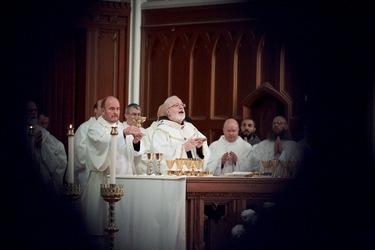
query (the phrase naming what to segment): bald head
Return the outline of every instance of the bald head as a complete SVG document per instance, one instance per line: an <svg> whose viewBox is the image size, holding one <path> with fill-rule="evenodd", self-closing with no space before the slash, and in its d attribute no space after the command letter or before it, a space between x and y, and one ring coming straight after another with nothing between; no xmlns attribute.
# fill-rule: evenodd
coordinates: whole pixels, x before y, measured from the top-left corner
<svg viewBox="0 0 375 250"><path fill-rule="evenodd" d="M157 111L157 118L159 121L160 116L164 116L165 114L164 104L163 104L161 105L160 105Z"/></svg>
<svg viewBox="0 0 375 250"><path fill-rule="evenodd" d="M230 118L225 121L223 127L223 132L225 137L227 141L231 142L235 142L237 139L239 131L239 126L238 122L234 119Z"/></svg>

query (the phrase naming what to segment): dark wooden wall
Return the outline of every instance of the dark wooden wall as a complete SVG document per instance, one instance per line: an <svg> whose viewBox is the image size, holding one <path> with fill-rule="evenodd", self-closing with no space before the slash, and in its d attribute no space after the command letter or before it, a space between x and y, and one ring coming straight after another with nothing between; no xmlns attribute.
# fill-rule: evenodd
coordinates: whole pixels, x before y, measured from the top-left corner
<svg viewBox="0 0 375 250"><path fill-rule="evenodd" d="M270 9L257 7L252 3L243 3L176 8L142 10L141 45L140 99L144 117L148 117L144 127L148 126L156 117L157 109L169 95L178 95L187 105L186 112L193 119L194 123L209 139L209 143L219 138L222 133L222 126L225 119L232 117L240 121L246 116L252 116L257 124L257 133L261 139L265 139L271 127L272 118L276 115L284 115L288 119L292 133L296 140L302 139L303 121L300 114L305 105L305 91L306 79L300 76L301 55L296 56L295 47L304 41L295 38L299 33L289 29L289 24L279 25L274 10L264 15ZM41 107L48 107L52 122L50 132L66 144L66 128L71 123L76 128L92 115L93 105L97 99L110 95L118 97L123 107L128 103L129 41L130 3L101 1L92 5L81 17L58 47L57 52L48 65L49 69L44 87L40 93L39 102Z"/></svg>
<svg viewBox="0 0 375 250"><path fill-rule="evenodd" d="M149 119L147 124L156 119L156 110L169 95L177 95L187 104L186 112L193 120L195 125L209 138L209 143L217 139L222 133L222 126L225 119L232 117L240 121L247 116L253 117L257 124L257 133L264 140L271 127L272 120L275 115L285 115L291 125L292 132L297 138L301 137L301 124L298 114L298 106L303 98L303 91L296 90L302 83L296 81L287 42L280 30L275 31L268 28L265 22L256 13L251 3L230 4L177 8L143 10L142 17L141 95L140 100L144 113Z"/></svg>

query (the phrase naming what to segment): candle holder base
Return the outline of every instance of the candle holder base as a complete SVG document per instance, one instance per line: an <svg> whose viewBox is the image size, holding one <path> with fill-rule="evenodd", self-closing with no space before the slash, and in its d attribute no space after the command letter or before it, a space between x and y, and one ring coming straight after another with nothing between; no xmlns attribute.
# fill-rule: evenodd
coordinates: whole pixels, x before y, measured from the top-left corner
<svg viewBox="0 0 375 250"><path fill-rule="evenodd" d="M64 197L71 201L75 201L78 199L79 199L81 192L81 188L80 184L69 183L65 183L62 189L63 198Z"/></svg>
<svg viewBox="0 0 375 250"><path fill-rule="evenodd" d="M123 185L109 184L101 184L101 195L106 202L108 202L109 206L108 225L104 230L108 233L109 237L109 246L111 250L113 250L114 249L115 233L119 231L115 224L115 203L119 201L124 194L124 190Z"/></svg>

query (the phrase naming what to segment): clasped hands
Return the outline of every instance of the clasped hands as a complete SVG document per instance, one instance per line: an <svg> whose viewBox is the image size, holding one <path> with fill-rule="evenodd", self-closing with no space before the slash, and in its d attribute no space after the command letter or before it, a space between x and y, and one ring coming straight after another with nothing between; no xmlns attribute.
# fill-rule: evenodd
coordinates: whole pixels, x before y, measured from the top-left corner
<svg viewBox="0 0 375 250"><path fill-rule="evenodd" d="M137 143L142 139L143 135L143 134L140 128L139 128L135 126L132 125L128 127L123 130L124 135L132 135L134 139L133 142L134 143L136 144Z"/></svg>
<svg viewBox="0 0 375 250"><path fill-rule="evenodd" d="M221 161L222 166L223 164L224 166L225 162L230 161L232 161L235 165L238 159L237 156L234 152L230 151L226 153L222 156Z"/></svg>
<svg viewBox="0 0 375 250"><path fill-rule="evenodd" d="M278 135L275 141L274 150L274 155L277 155L282 153L283 149L283 145L281 140L279 136Z"/></svg>
<svg viewBox="0 0 375 250"><path fill-rule="evenodd" d="M204 141L197 138L192 138L194 139L190 139L184 144L184 148L186 152L190 151L196 147L199 148L201 148L204 142Z"/></svg>

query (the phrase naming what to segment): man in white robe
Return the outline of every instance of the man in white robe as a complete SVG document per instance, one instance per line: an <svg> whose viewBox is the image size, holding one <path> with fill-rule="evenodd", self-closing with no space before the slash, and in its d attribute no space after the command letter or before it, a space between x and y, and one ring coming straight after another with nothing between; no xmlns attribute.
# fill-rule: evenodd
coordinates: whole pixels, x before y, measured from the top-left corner
<svg viewBox="0 0 375 250"><path fill-rule="evenodd" d="M150 152L150 142L147 136L146 135L146 129L142 127L140 127L140 129L144 136L142 137L142 141L144 148L144 154L140 155L134 157L134 162L136 170L137 175L145 175L147 172L148 163L149 163L146 153ZM131 138L132 138L131 130L135 127L137 126L136 122L132 119L141 116L141 108L138 104L134 103L130 103L125 109L125 113L124 116L125 120L123 123L125 130L125 134Z"/></svg>
<svg viewBox="0 0 375 250"><path fill-rule="evenodd" d="M81 196L81 204L86 223L90 234L95 237L99 244L104 244L105 233L104 228L108 226L107 215L108 205L101 196L100 191L101 184L108 184L109 167L111 158L111 149L110 145L112 139L111 130L113 126L117 126L118 130L116 154L116 175L130 175L137 174L134 165L134 156L140 155L145 151L141 142L142 136L140 129L135 127L131 129L132 139L125 135L125 129L123 125L119 120L120 114L120 104L117 98L110 96L103 99L101 104L102 110L102 115L90 125L87 135L86 148L86 168L88 178L84 189Z"/></svg>
<svg viewBox="0 0 375 250"><path fill-rule="evenodd" d="M34 165L39 173L42 180L47 186L49 190L56 195L60 194L63 183L64 172L65 172L67 165L67 157L64 145L48 131L37 123L38 113L38 109L34 101L28 101L26 105L28 117L28 129L32 126L34 133L32 146L30 145Z"/></svg>
<svg viewBox="0 0 375 250"><path fill-rule="evenodd" d="M75 178L81 185L82 189L86 182L87 178L85 168L86 170L86 139L89 126L100 117L102 113L101 104L102 100L98 100L94 106L94 116L91 117L86 121L79 126L76 131L74 135L74 166Z"/></svg>
<svg viewBox="0 0 375 250"><path fill-rule="evenodd" d="M206 137L191 123L184 121L185 117L185 112L184 108L186 105L176 96L170 96L164 103L164 111L166 115L160 118L160 122L152 137L151 148L151 152L158 153L163 153L163 158L172 160L178 158L192 158L203 159L204 161L203 170L206 166L210 155L210 151L207 144Z"/></svg>
<svg viewBox="0 0 375 250"><path fill-rule="evenodd" d="M258 143L252 152L251 159L250 163L253 171L257 171L264 172L264 168L261 162L263 160L282 160L286 161L293 160L301 160L302 155L301 154L300 149L297 144L292 138L288 131L288 126L287 122L285 118L281 116L276 116L273 120L272 127L272 131L269 136L269 138ZM279 165L276 172L276 176L280 177L282 173L282 169L280 165Z"/></svg>
<svg viewBox="0 0 375 250"><path fill-rule="evenodd" d="M234 119L230 118L225 121L223 127L223 135L218 140L211 143L209 147L211 153L210 158L208 162L208 169L214 173L214 175L218 176L225 173L238 172L250 172L251 169L250 164L250 156L252 149L252 145L243 140L239 135L239 127L238 122Z"/></svg>

